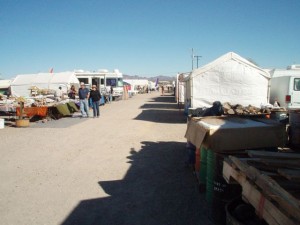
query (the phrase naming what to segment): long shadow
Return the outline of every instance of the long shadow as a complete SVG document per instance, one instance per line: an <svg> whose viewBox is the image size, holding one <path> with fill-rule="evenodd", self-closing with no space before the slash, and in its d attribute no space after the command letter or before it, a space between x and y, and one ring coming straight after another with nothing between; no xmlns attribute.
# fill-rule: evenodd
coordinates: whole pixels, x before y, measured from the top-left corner
<svg viewBox="0 0 300 225"><path fill-rule="evenodd" d="M181 111L177 110L167 110L153 109L149 109L147 110L143 110L135 119L135 120L139 120L148 121L159 123L170 123L179 124L186 123L186 118L184 115L182 109Z"/></svg>
<svg viewBox="0 0 300 225"><path fill-rule="evenodd" d="M178 105L177 104L161 103L146 103L139 108L144 109L155 109L153 108L158 109L178 109Z"/></svg>
<svg viewBox="0 0 300 225"><path fill-rule="evenodd" d="M107 181L99 181L99 185L111 196L102 198L83 200L77 206L70 214L62 224L65 225L89 225L93 224L110 225L180 225L192 225L196 224L211 225L212 223L208 220L206 206L203 195L199 193L194 176L189 169L184 168L183 164L186 154L185 143L177 142L142 142L143 146L140 150L131 149L131 155L127 157L131 166L123 180Z"/></svg>
<svg viewBox="0 0 300 225"><path fill-rule="evenodd" d="M179 109L177 103L175 103L174 96L163 96L159 97L153 98L153 101L146 103L139 108L144 109L135 119L136 120L141 120L154 122L161 123L186 123L186 118L182 109Z"/></svg>
<svg viewBox="0 0 300 225"><path fill-rule="evenodd" d="M156 102L171 103L175 103L175 97L171 95L167 94L167 95L156 97L149 101L150 102Z"/></svg>

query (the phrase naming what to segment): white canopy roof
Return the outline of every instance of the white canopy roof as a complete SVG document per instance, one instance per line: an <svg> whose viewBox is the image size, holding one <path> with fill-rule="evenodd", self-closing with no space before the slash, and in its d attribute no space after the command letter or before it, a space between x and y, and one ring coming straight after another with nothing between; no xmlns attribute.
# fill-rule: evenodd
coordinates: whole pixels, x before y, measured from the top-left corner
<svg viewBox="0 0 300 225"><path fill-rule="evenodd" d="M137 85L144 86L148 85L149 83L150 82L146 79L124 79L123 81L133 86Z"/></svg>
<svg viewBox="0 0 300 225"><path fill-rule="evenodd" d="M11 82L11 80L0 80L0 87L1 89L6 88L8 88L10 86Z"/></svg>
<svg viewBox="0 0 300 225"><path fill-rule="evenodd" d="M250 104L255 106L259 106L268 102L268 83L271 75L266 71L262 69L235 53L229 52L206 65L200 68L193 70L185 80L187 83L187 98L190 102L191 107L204 107L202 106L210 107L214 101L227 102L234 104L240 104L245 106Z"/></svg>
<svg viewBox="0 0 300 225"><path fill-rule="evenodd" d="M228 52L215 60L207 64L200 68L196 69L191 72L190 76L185 79L188 79L200 75L206 72L207 71L212 69L218 65L219 65L228 61L233 60L245 66L255 70L263 76L267 77L265 78L270 78L270 74L266 71L264 69L260 68L244 58L233 52Z"/></svg>
<svg viewBox="0 0 300 225"><path fill-rule="evenodd" d="M79 85L79 81L75 75L74 72L64 72L60 73L47 73L29 74L19 75L15 78L11 84L11 86L12 94L18 96L29 96L30 94L29 87L30 89L33 85L39 88L40 89L48 89L57 90L61 85L63 92L67 92L68 88L73 84L77 86Z"/></svg>

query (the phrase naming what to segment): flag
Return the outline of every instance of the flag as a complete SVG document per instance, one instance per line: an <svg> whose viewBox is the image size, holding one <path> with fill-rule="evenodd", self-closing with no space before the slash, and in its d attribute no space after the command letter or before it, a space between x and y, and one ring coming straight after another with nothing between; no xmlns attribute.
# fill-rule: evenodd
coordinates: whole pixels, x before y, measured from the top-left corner
<svg viewBox="0 0 300 225"><path fill-rule="evenodd" d="M51 68L49 72L52 73L53 73L53 68Z"/></svg>
<svg viewBox="0 0 300 225"><path fill-rule="evenodd" d="M157 78L155 83L155 87L159 86L158 85L159 78Z"/></svg>

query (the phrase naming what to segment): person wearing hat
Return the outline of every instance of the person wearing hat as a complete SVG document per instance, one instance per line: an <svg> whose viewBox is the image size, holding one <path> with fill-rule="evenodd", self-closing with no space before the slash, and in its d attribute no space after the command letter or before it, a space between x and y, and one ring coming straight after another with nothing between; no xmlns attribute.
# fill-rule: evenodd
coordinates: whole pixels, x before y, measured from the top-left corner
<svg viewBox="0 0 300 225"><path fill-rule="evenodd" d="M80 87L78 91L78 92L80 103L80 108L82 116L83 117L89 117L89 105L88 101L90 94L90 92L88 88L86 88L84 83L82 82L80 83Z"/></svg>

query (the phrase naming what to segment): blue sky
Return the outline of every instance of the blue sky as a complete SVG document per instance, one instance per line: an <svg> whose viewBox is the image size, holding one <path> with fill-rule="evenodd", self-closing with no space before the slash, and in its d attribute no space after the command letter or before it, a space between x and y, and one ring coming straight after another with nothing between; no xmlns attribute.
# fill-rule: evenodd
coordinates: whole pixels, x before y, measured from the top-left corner
<svg viewBox="0 0 300 225"><path fill-rule="evenodd" d="M117 68L125 74L147 76L165 75L172 76L179 72L186 72L192 70L191 49L194 48L195 54L200 56L199 67L230 51L236 52L243 57L250 58L263 68L284 68L292 63L300 64L300 0L294 0L193 0L55 0L0 0L0 77L7 78L20 74L29 73L46 72L53 67L56 72L78 69L91 70L105 69L112 70Z"/></svg>

